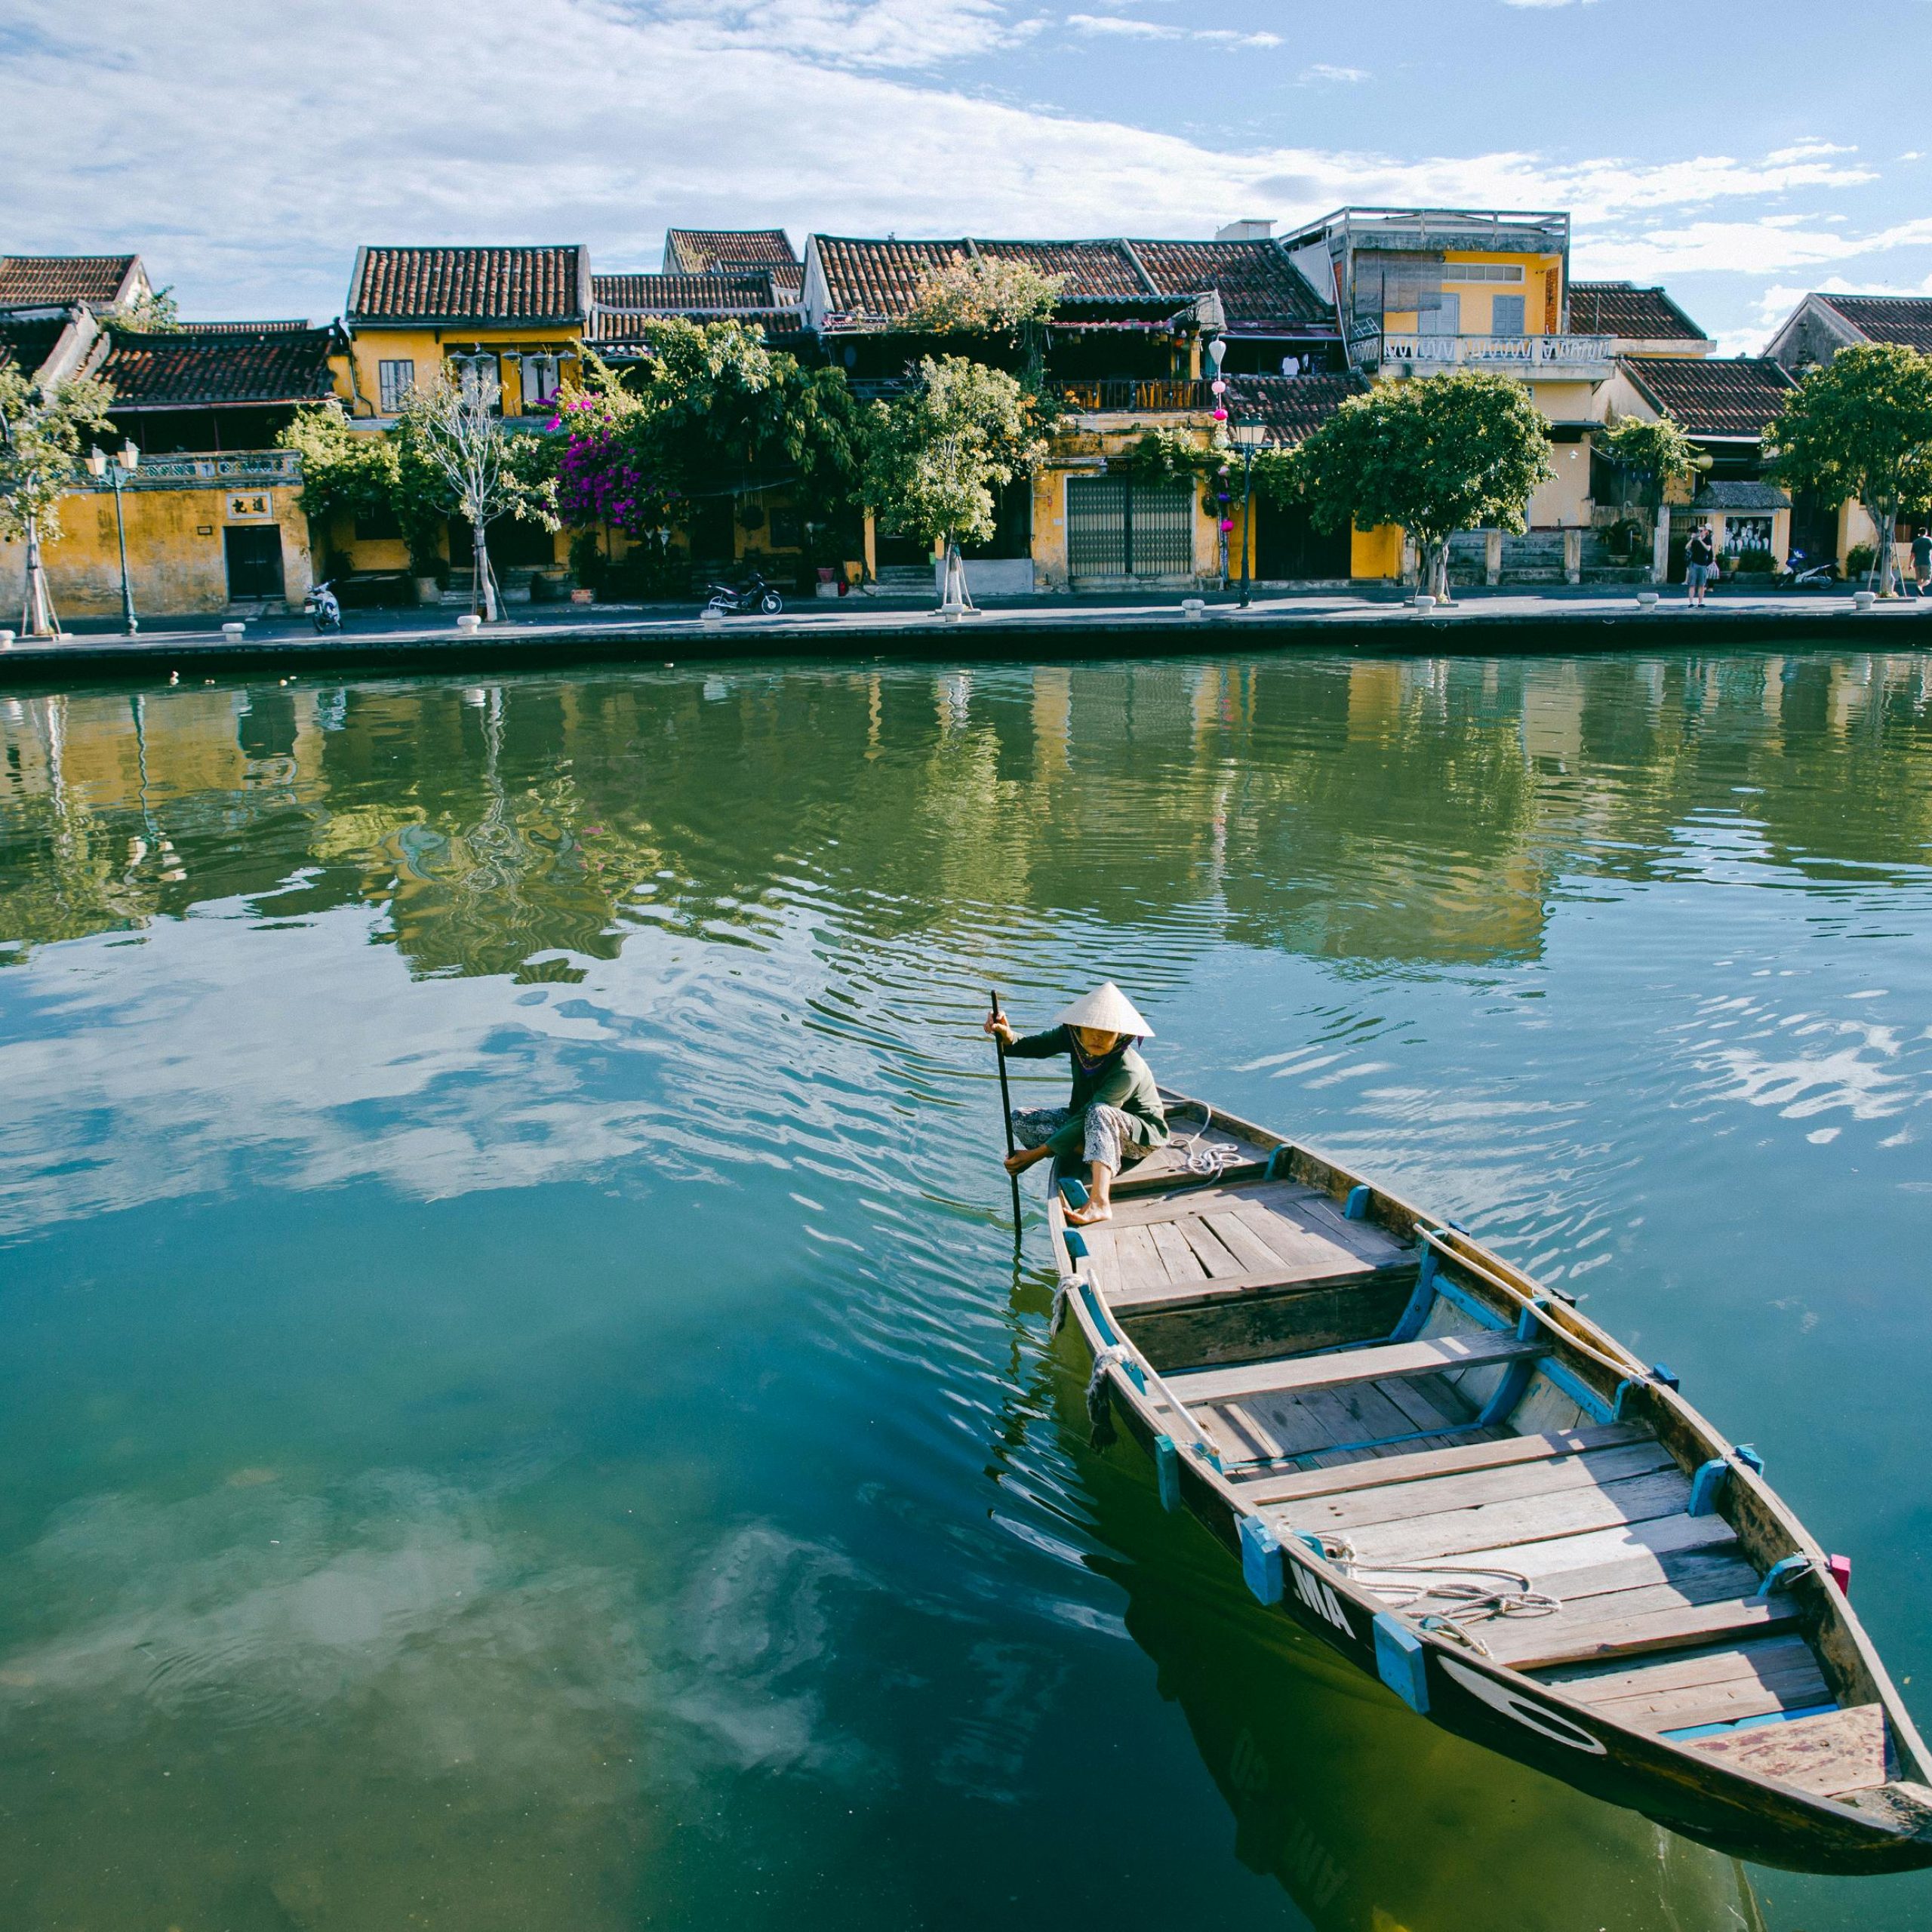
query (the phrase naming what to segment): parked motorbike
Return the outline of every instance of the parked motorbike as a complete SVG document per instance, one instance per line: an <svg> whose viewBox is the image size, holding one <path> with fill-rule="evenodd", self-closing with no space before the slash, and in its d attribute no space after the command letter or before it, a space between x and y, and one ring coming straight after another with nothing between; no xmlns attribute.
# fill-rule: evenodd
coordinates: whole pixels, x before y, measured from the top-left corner
<svg viewBox="0 0 1932 1932"><path fill-rule="evenodd" d="M729 615L754 612L768 616L780 614L784 605L779 591L768 585L760 573L754 572L749 584L741 588L715 583L709 585L709 596L705 609Z"/></svg>
<svg viewBox="0 0 1932 1932"><path fill-rule="evenodd" d="M343 622L341 608L329 580L312 585L305 596L305 611L309 617L318 633L341 630Z"/></svg>
<svg viewBox="0 0 1932 1932"><path fill-rule="evenodd" d="M1835 560L1828 558L1815 563L1807 562L1804 552L1793 549L1789 554L1785 569L1775 578L1775 588L1788 590L1824 589L1835 586L1839 580Z"/></svg>

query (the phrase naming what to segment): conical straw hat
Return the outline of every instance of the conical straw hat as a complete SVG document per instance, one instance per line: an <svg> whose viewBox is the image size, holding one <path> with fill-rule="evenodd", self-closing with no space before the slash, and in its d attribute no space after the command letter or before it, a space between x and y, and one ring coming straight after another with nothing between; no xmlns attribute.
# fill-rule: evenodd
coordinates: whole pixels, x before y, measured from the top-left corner
<svg viewBox="0 0 1932 1932"><path fill-rule="evenodd" d="M1144 1038L1153 1038L1155 1031L1113 983L1107 982L1056 1014L1051 1024L1073 1026Z"/></svg>

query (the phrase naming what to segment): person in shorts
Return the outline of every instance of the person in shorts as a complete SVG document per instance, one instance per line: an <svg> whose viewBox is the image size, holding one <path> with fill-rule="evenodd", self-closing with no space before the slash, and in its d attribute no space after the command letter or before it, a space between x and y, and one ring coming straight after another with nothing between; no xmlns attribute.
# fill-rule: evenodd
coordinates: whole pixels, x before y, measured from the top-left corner
<svg viewBox="0 0 1932 1932"><path fill-rule="evenodd" d="M1932 595L1932 531L1922 524L1917 530L1911 545L1911 556L1915 589L1921 597Z"/></svg>
<svg viewBox="0 0 1932 1932"><path fill-rule="evenodd" d="M1715 550L1710 529L1708 525L1700 525L1692 532L1686 546L1686 583L1689 603L1694 608L1703 605L1709 585L1715 573Z"/></svg>

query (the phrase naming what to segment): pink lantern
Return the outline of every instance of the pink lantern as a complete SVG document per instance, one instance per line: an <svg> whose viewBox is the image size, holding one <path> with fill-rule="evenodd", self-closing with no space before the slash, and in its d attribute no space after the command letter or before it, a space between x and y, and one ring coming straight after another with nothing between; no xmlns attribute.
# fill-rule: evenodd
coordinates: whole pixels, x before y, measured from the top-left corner
<svg viewBox="0 0 1932 1932"><path fill-rule="evenodd" d="M1217 422L1226 422L1228 419L1228 413L1225 408L1217 407L1212 413L1212 419Z"/></svg>
<svg viewBox="0 0 1932 1932"><path fill-rule="evenodd" d="M1231 532L1234 528L1232 519L1223 518L1221 521L1220 528L1223 533Z"/></svg>
<svg viewBox="0 0 1932 1932"><path fill-rule="evenodd" d="M1217 378L1211 384L1211 392L1218 397L1226 393L1227 385L1224 380Z"/></svg>

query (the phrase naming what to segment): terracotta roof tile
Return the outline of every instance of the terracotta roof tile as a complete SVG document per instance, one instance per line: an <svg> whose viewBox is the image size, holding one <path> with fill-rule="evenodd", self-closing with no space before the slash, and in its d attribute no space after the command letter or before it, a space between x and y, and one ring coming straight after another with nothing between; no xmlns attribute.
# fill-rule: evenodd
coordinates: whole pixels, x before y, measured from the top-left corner
<svg viewBox="0 0 1932 1932"><path fill-rule="evenodd" d="M17 368L30 380L51 355L69 324L64 315L45 318L22 319L0 315L0 369Z"/></svg>
<svg viewBox="0 0 1932 1932"><path fill-rule="evenodd" d="M1299 331L1310 325L1333 324L1333 313L1290 262L1284 251L1272 242L1134 241L1128 245L1161 294L1184 298L1217 289L1231 330L1246 334L1263 333L1272 327Z"/></svg>
<svg viewBox="0 0 1932 1932"><path fill-rule="evenodd" d="M94 372L112 384L115 410L296 402L325 399L336 392L327 358L339 340L334 328L249 330L244 326L220 333L206 328L178 334L135 334L113 330L108 352Z"/></svg>
<svg viewBox="0 0 1932 1932"><path fill-rule="evenodd" d="M763 331L769 337L795 334L804 327L801 312L793 306L721 311L704 308L683 310L669 309L641 312L601 307L592 313L585 339L602 350L645 341L649 324L670 319L685 319L695 323L731 322Z"/></svg>
<svg viewBox="0 0 1932 1932"><path fill-rule="evenodd" d="M183 332L229 334L239 332L252 334L301 332L308 330L311 325L306 318L278 318L262 320L229 321L182 321L177 325Z"/></svg>
<svg viewBox="0 0 1932 1932"><path fill-rule="evenodd" d="M714 231L672 229L666 231L663 269L668 274L698 275L764 267L790 271L785 280L795 283L801 265L783 229Z"/></svg>
<svg viewBox="0 0 1932 1932"><path fill-rule="evenodd" d="M1900 344L1932 354L1932 297L1884 297L1832 295L1820 298L1871 340Z"/></svg>
<svg viewBox="0 0 1932 1932"><path fill-rule="evenodd" d="M903 315L915 305L921 280L931 272L970 258L971 248L964 239L907 241L838 238L820 235L814 239L826 284L829 308L832 315L884 322Z"/></svg>
<svg viewBox="0 0 1932 1932"><path fill-rule="evenodd" d="M463 323L494 325L576 321L583 318L589 282L587 250L578 245L500 247L366 248L361 251L346 309L349 321Z"/></svg>
<svg viewBox="0 0 1932 1932"><path fill-rule="evenodd" d="M1698 342L1709 338L1660 287L1641 288L1628 281L1574 281L1570 287L1570 328L1575 334L1609 335L1632 340L1678 340Z"/></svg>
<svg viewBox="0 0 1932 1932"><path fill-rule="evenodd" d="M1267 426L1272 442L1297 444L1326 423L1349 396L1364 392L1365 383L1353 374L1320 374L1297 377L1243 375L1227 377L1230 417L1261 420Z"/></svg>
<svg viewBox="0 0 1932 1932"><path fill-rule="evenodd" d="M0 257L0 307L19 307L63 303L83 303L98 306L113 303L139 257L131 254L107 256Z"/></svg>
<svg viewBox="0 0 1932 1932"><path fill-rule="evenodd" d="M1641 392L1690 435L1758 438L1794 386L1792 377L1775 361L1767 358L1711 358L1667 356L1625 356L1620 363Z"/></svg>
<svg viewBox="0 0 1932 1932"><path fill-rule="evenodd" d="M1119 240L1076 242L978 241L975 243L980 254L995 259L1022 260L1044 274L1064 276L1063 299L1071 301L1145 300L1166 293L1151 287Z"/></svg>
<svg viewBox="0 0 1932 1932"><path fill-rule="evenodd" d="M732 311L774 308L785 300L774 291L774 275L768 270L743 274L645 274L598 275L593 278L594 298L599 309L677 313L712 309Z"/></svg>

